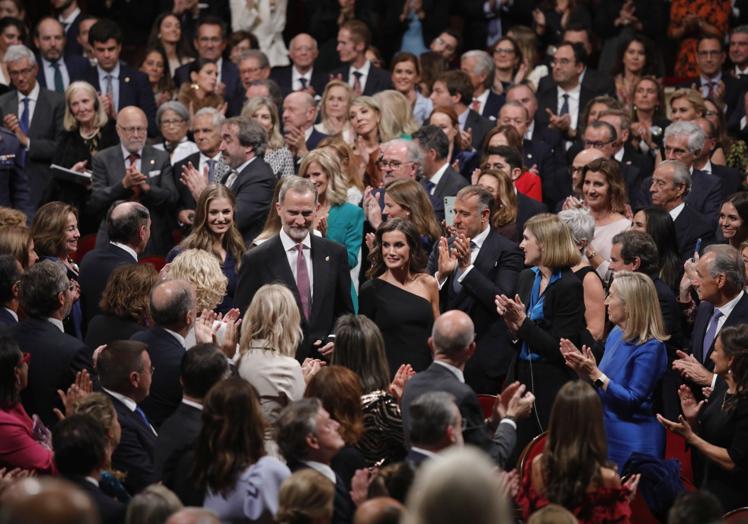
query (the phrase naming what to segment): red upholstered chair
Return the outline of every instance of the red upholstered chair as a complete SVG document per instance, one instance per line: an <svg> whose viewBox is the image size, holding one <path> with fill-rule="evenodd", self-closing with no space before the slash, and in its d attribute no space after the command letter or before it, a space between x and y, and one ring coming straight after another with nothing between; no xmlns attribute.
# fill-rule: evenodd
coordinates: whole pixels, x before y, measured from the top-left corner
<svg viewBox="0 0 748 524"><path fill-rule="evenodd" d="M80 263L84 255L95 248L96 238L97 235L95 233L91 233L83 236L79 238L78 243L78 248L76 252L72 255L73 260L78 264Z"/></svg>
<svg viewBox="0 0 748 524"><path fill-rule="evenodd" d="M157 272L159 271L166 265L166 261L164 257L156 256L146 257L142 258L137 262L140 264L149 264L153 265Z"/></svg>
<svg viewBox="0 0 748 524"><path fill-rule="evenodd" d="M517 469L520 480L524 478L526 468L530 467L534 458L543 452L547 439L547 430L536 437L529 443L525 447L519 457L517 463Z"/></svg>
<svg viewBox="0 0 748 524"><path fill-rule="evenodd" d="M493 395L483 394L479 394L478 397L483 414L484 418L489 418L493 410L494 405L496 401L497 397Z"/></svg>
<svg viewBox="0 0 748 524"><path fill-rule="evenodd" d="M723 517L725 524L737 524L741 522L745 522L745 519L748 519L748 507L742 507L744 508L739 508L726 513Z"/></svg>
<svg viewBox="0 0 748 524"><path fill-rule="evenodd" d="M670 431L666 431L666 436L665 459L677 459L681 465L681 478L688 492L695 490L693 479L693 473L691 457L691 453L683 437Z"/></svg>

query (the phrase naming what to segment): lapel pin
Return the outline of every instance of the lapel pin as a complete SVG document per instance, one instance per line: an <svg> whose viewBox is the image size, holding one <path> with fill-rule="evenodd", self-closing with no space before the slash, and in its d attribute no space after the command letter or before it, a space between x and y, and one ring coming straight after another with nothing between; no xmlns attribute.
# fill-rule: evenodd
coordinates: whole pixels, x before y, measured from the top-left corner
<svg viewBox="0 0 748 524"><path fill-rule="evenodd" d="M151 159L150 162L151 165L155 165L155 159Z"/></svg>
<svg viewBox="0 0 748 524"><path fill-rule="evenodd" d="M130 78L131 77L128 76L124 77L124 81L125 83L129 83L130 82Z"/></svg>
<svg viewBox="0 0 748 524"><path fill-rule="evenodd" d="M530 153L528 153L527 157L530 158L532 158L532 154Z"/></svg>
<svg viewBox="0 0 748 524"><path fill-rule="evenodd" d="M328 260L329 262L329 258L331 257L327 256L325 258L326 263Z"/></svg>

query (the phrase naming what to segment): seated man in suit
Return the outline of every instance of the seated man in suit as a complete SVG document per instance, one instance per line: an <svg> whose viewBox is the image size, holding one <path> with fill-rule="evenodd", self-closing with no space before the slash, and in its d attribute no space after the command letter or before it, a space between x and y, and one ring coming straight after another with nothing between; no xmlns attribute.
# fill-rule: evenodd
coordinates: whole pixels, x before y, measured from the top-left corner
<svg viewBox="0 0 748 524"><path fill-rule="evenodd" d="M53 17L44 17L37 23L34 42L40 56L40 65L37 77L39 84L43 87L63 94L70 83L82 79L90 64L83 57L72 54L64 55L66 40L63 25Z"/></svg>
<svg viewBox="0 0 748 524"><path fill-rule="evenodd" d="M80 264L80 298L84 319L87 322L100 313L99 302L110 276L114 269L122 265L137 263L139 254L143 252L150 238L150 214L147 208L140 203L128 201L121 201L114 203L107 214L106 221L109 242L87 253L83 258Z"/></svg>
<svg viewBox="0 0 748 524"><path fill-rule="evenodd" d="M262 51L255 49L250 49L242 53L239 58L237 65L243 89L246 91L249 87L251 81L268 79L270 75L270 64L268 58Z"/></svg>
<svg viewBox="0 0 748 524"><path fill-rule="evenodd" d="M302 361L307 357L318 357L320 352L328 352L332 347L331 343L319 348L321 343L333 330L337 317L353 312L350 289L351 285L347 254L344 246L311 233L316 216L317 198L315 187L310 180L294 177L285 177L276 206L282 225L280 233L245 253L243 257L235 295L235 304L244 314L258 289L265 284L281 282L294 293L301 315L301 322L304 338L297 352L297 359Z"/></svg>
<svg viewBox="0 0 748 524"><path fill-rule="evenodd" d="M438 127L434 125L426 125L413 134L413 139L421 148L423 155L423 177L420 182L426 190L432 203L438 223L445 219L445 212L444 197L456 195L459 190L468 185L467 180L461 175L453 170L449 164L449 141L445 133Z"/></svg>
<svg viewBox="0 0 748 524"><path fill-rule="evenodd" d="M4 59L15 91L8 92L0 96L0 107L4 126L15 135L22 148L26 164L25 171L30 187L30 208L35 210L51 177L49 166L55 153L56 145L63 130L62 123L65 104L62 94L42 88L36 80L38 68L35 56L31 50L22 45L13 45L8 47ZM23 184L22 180L16 178L17 183Z"/></svg>
<svg viewBox="0 0 748 524"><path fill-rule="evenodd" d="M121 142L117 145L99 151L93 158L92 192L88 202L88 209L95 216L101 216L117 200L127 200L138 201L148 209L151 219L151 237L144 251L146 255L165 256L173 244L171 233L173 221L173 209L178 197L170 167L169 154L146 144L147 119L145 114L140 108L130 106L121 110L117 120L116 130ZM97 238L97 248L109 244L103 222Z"/></svg>
<svg viewBox="0 0 748 524"><path fill-rule="evenodd" d="M432 92L430 96L434 106L451 107L457 114L463 143L470 143L475 150L481 151L487 134L494 125L492 121L483 117L477 112L471 108L474 92L469 76L462 71L448 71L438 76L434 83Z"/></svg>
<svg viewBox="0 0 748 524"><path fill-rule="evenodd" d="M0 326L13 326L18 323L18 312L20 304L20 280L23 273L23 269L20 263L13 255L4 254L0 256Z"/></svg>
<svg viewBox="0 0 748 524"><path fill-rule="evenodd" d="M89 31L89 38L97 64L88 68L83 79L95 87L97 91L101 93L101 98L108 116L113 119L117 119L119 111L129 106L137 106L143 111L147 118L149 136L156 136L158 131L156 121L156 105L153 92L145 74L120 61L123 37L121 29L114 21L103 19L95 23Z"/></svg>
<svg viewBox="0 0 748 524"><path fill-rule="evenodd" d="M129 493L134 495L149 485L160 480L155 469L155 445L157 434L147 417L138 404L148 397L154 371L146 343L131 341L115 341L105 346L98 356L97 371L103 391L109 396L114 406L121 429L121 440L112 455L112 467L127 474L123 483Z"/></svg>
<svg viewBox="0 0 748 524"><path fill-rule="evenodd" d="M443 237L432 251L429 262L429 272L435 274L440 290L440 307L442 311L461 310L469 315L475 326L476 350L464 369L466 382L476 392L494 394L499 392L511 361L515 353L505 326L495 313L495 296L503 294L514 297L518 275L523 268L523 256L517 245L504 237L491 227L490 221L495 205L493 195L480 186L467 186L456 193L454 227L457 236L449 241Z"/></svg>
<svg viewBox="0 0 748 524"><path fill-rule="evenodd" d="M742 185L741 174L739 170L734 168L723 165L713 164L710 159L712 153L717 146L717 132L713 123L709 120L705 118L699 118L693 121L701 128L704 133L705 138L704 145L698 153L694 161L693 166L694 170L715 176L721 180L723 188L723 199L726 199L734 193L740 190Z"/></svg>
<svg viewBox="0 0 748 524"><path fill-rule="evenodd" d="M38 415L47 426L51 427L58 421L53 411L54 407L63 410L57 390L66 391L76 378L76 373L84 370L91 371L91 351L79 340L63 332L63 319L68 316L72 307L74 286L70 283L63 265L48 259L37 263L25 272L20 283L20 305L28 317L15 325L13 334L21 350L31 354L33 360L29 365L28 386L21 394L23 405L28 413Z"/></svg>
<svg viewBox="0 0 748 524"><path fill-rule="evenodd" d="M537 141L542 141L555 150L557 155L562 159L565 157L564 152L562 136L558 130L537 125L538 100L533 87L526 80L510 87L507 91L506 96L506 102L518 102L524 106L528 114L528 121L524 136L524 140Z"/></svg>
<svg viewBox="0 0 748 524"><path fill-rule="evenodd" d="M244 117L233 117L224 121L221 132L221 143L220 148L223 160L233 171L225 175L222 183L234 193L236 200L235 222L248 247L261 231L267 216L276 183L276 179L270 167L263 158L267 144L267 133L255 120Z"/></svg>
<svg viewBox="0 0 748 524"><path fill-rule="evenodd" d="M154 286L150 294L150 313L154 323L150 329L136 333L130 339L147 344L152 364L159 371L153 377L148 398L141 402L141 407L155 428L159 428L162 422L172 414L182 401L182 388L180 382L180 366L186 350L185 338L193 325L197 314L194 287L189 282L182 280L165 280Z"/></svg>
<svg viewBox="0 0 748 524"><path fill-rule="evenodd" d="M496 121L500 110L505 101L505 95L496 93L492 90L495 67L493 60L487 52L480 50L472 50L464 53L461 57L461 64L460 69L468 75L473 89L473 98L469 107L485 118Z"/></svg>
<svg viewBox="0 0 748 524"><path fill-rule="evenodd" d="M339 78L351 86L356 96L363 95L372 95L380 91L393 88L390 73L373 65L366 57L366 51L371 44L371 32L364 22L354 19L343 23L338 31L337 44L337 49L340 61L344 64L341 68L332 71L331 76Z"/></svg>
<svg viewBox="0 0 748 524"><path fill-rule="evenodd" d="M312 95L305 91L289 93L283 101L282 116L285 142L298 163L310 150L315 149L321 140L327 136L313 128L317 115L317 109Z"/></svg>
<svg viewBox="0 0 748 524"><path fill-rule="evenodd" d="M155 465L158 476L167 488L173 489L176 478L180 473L177 469L181 457L193 447L202 427L202 401L212 386L225 378L229 373L228 361L214 344L199 344L189 349L181 360L179 377L182 387L182 399L175 411L161 424L155 446Z"/></svg>
<svg viewBox="0 0 748 524"><path fill-rule="evenodd" d="M428 342L434 354L434 362L425 370L417 374L406 383L401 402L401 409L405 434L410 434L411 422L410 416L412 403L426 393L436 391L445 391L453 395L463 420L462 430L464 442L477 446L489 453L501 467L513 451L516 440L516 425L513 419L529 415L535 398L517 383L507 388L506 397L497 402L489 420L485 420L476 394L464 381L463 373L465 365L475 352L474 325L469 316L462 311L452 310L441 315L435 322Z"/></svg>
<svg viewBox="0 0 748 524"><path fill-rule="evenodd" d="M90 414L72 414L56 425L52 434L52 440L55 452L54 459L58 473L84 491L96 508L102 524L116 524L124 522L126 511L126 505L103 492L99 486L100 474L112 458L105 427Z"/></svg>
<svg viewBox="0 0 748 524"><path fill-rule="evenodd" d="M317 42L312 36L306 33L299 33L291 40L289 46L289 57L291 61L291 65L283 67L274 68L271 73L271 77L279 86L284 98L293 91L307 91L313 95L322 95L327 81L327 76L314 68L314 63L319 54Z"/></svg>
<svg viewBox="0 0 748 524"><path fill-rule="evenodd" d="M464 444L462 432L462 417L456 402L455 396L445 391L431 391L421 395L411 403L409 416L410 422L410 431L407 437L410 447L405 460L415 469L430 458L436 457L439 452L452 446L460 446Z"/></svg>
<svg viewBox="0 0 748 524"><path fill-rule="evenodd" d="M714 363L710 358L716 340L722 328L748 323L748 297L744 291L745 281L745 265L737 249L728 245L714 245L708 247L695 264L695 272L691 280L700 300L696 314L688 353L679 351L677 360L673 363L673 367L693 388L696 394L700 396L702 387L714 388L718 375L713 373Z"/></svg>
<svg viewBox="0 0 748 524"><path fill-rule="evenodd" d="M686 201L687 196L692 189L692 181L687 166L678 160L668 160L659 164L654 172L649 189L652 205L667 210L674 222L677 246L680 257L683 262L693 257L697 241L700 240L703 247L713 242L715 227Z"/></svg>
<svg viewBox="0 0 748 524"><path fill-rule="evenodd" d="M401 179L419 180L423 174L423 154L419 146L412 140L408 140L397 138L379 145L382 155L379 160L379 164L383 180L385 186L390 182Z"/></svg>

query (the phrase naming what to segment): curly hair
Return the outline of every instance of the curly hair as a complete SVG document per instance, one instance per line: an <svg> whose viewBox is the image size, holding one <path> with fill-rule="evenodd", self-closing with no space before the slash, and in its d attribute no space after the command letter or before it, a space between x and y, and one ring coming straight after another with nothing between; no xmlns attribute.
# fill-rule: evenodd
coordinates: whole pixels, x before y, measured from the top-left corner
<svg viewBox="0 0 748 524"><path fill-rule="evenodd" d="M99 306L104 313L108 313L119 318L127 318L139 323L145 325L150 318L150 293L152 288L158 280L158 273L151 264L129 264L115 268L108 280L100 301Z"/></svg>
<svg viewBox="0 0 748 524"><path fill-rule="evenodd" d="M409 262L409 271L413 274L425 272L427 260L427 256L421 244L419 233L416 227L411 221L399 218L394 218L380 225L376 232L375 239L375 245L369 255L371 266L367 274L368 278L374 278L385 273L387 270L382 253L382 238L384 234L396 231L402 232L405 237L410 251Z"/></svg>
<svg viewBox="0 0 748 524"><path fill-rule="evenodd" d="M308 383L305 392L305 397L321 399L324 409L329 412L330 416L340 424L339 433L347 445L355 445L364 433L363 414L361 399L363 392L361 380L355 372L343 366L331 365L321 369Z"/></svg>
<svg viewBox="0 0 748 524"><path fill-rule="evenodd" d="M74 206L61 202L56 201L45 204L37 210L32 223L31 234L34 240L36 250L41 256L62 257L67 257L68 254L65 248L65 232L69 215L72 214L78 219L78 211Z"/></svg>
<svg viewBox="0 0 748 524"><path fill-rule="evenodd" d="M23 212L13 208L5 207L0 207L0 227L11 226L27 226L27 217Z"/></svg>
<svg viewBox="0 0 748 524"><path fill-rule="evenodd" d="M216 257L210 252L200 249L188 249L179 254L168 266L168 278L173 279L182 279L191 283L195 288L196 306L198 312L204 309L213 310L222 301L226 293L227 283L227 278L224 274Z"/></svg>

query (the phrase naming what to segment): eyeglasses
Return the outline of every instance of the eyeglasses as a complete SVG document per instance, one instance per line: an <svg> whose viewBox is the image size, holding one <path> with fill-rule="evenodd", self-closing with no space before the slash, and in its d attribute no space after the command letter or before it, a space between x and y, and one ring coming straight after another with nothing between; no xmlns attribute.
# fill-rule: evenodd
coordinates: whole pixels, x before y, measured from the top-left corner
<svg viewBox="0 0 748 524"><path fill-rule="evenodd" d="M177 126L181 125L185 123L185 119L171 119L167 120L162 120L161 123L162 126Z"/></svg>
<svg viewBox="0 0 748 524"><path fill-rule="evenodd" d="M127 127L121 126L117 126L120 130L127 134L133 134L137 133L139 134L143 134L147 131L147 127L133 126Z"/></svg>
<svg viewBox="0 0 748 524"><path fill-rule="evenodd" d="M33 73L34 68L32 67L28 67L23 69L17 70L8 70L9 76L14 77L27 76Z"/></svg>
<svg viewBox="0 0 748 524"><path fill-rule="evenodd" d="M585 147L589 148L600 149L614 142L613 138L612 140L604 141L584 141Z"/></svg>

